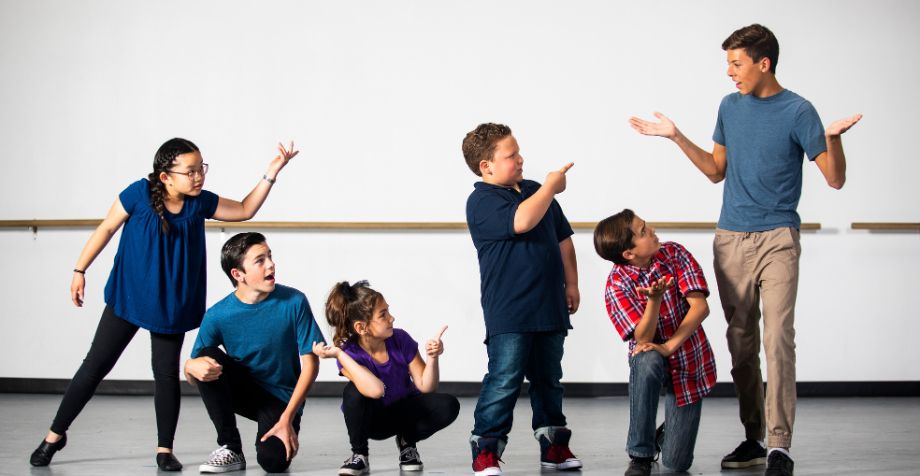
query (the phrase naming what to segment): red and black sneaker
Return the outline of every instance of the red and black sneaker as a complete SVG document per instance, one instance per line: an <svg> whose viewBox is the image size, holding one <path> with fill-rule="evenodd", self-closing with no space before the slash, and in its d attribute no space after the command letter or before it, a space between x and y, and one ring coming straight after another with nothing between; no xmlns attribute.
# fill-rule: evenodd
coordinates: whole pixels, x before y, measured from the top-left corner
<svg viewBox="0 0 920 476"><path fill-rule="evenodd" d="M569 447L569 443L571 436L571 430L561 427L545 427L537 430L538 439L541 447L541 466L545 468L560 470L577 470L582 468L582 463L571 451Z"/></svg>

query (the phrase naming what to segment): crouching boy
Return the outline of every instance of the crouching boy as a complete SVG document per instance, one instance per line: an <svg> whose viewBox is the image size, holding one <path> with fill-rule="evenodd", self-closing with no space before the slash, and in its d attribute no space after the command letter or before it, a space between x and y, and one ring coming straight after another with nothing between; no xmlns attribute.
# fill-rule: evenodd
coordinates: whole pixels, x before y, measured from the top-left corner
<svg viewBox="0 0 920 476"><path fill-rule="evenodd" d="M606 283L605 298L608 314L621 338L629 343L630 379L629 383L630 419L626 450L631 459L626 476L650 475L651 465L661 451L663 464L677 471L685 471L691 466L700 417L702 398L710 392L717 380L714 356L701 324L709 312L706 298L709 293L702 269L692 255L682 246L673 242L660 243L654 229L630 210L626 210L600 221L594 231L595 249L601 257L614 263ZM655 422L661 388L666 389L664 422L656 431Z"/></svg>
<svg viewBox="0 0 920 476"><path fill-rule="evenodd" d="M318 373L318 359L312 352L312 343L324 341L305 296L295 289L275 283L275 264L264 236L258 233L240 233L228 240L222 248L221 265L236 289L206 312L189 360L185 364L186 379L197 386L217 433L218 447L198 470L203 473L218 473L245 469L246 464L235 416L240 415L258 423L255 445L258 463L267 472L281 472L288 468L298 449L298 436L302 409L306 396Z"/></svg>

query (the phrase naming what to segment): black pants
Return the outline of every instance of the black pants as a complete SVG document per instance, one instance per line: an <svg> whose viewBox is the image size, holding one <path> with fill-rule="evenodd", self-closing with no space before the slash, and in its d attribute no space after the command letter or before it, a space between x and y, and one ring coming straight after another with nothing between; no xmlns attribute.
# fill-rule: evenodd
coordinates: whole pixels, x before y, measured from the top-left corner
<svg viewBox="0 0 920 476"><path fill-rule="evenodd" d="M124 320L115 315L112 307L106 306L99 323L89 351L67 388L51 427L53 433L64 434L94 394L98 385L111 370L124 350L138 331L139 327ZM158 434L158 447L172 448L178 420L180 404L179 365L180 354L185 334L162 334L151 332L152 366L155 385L154 401Z"/></svg>
<svg viewBox="0 0 920 476"><path fill-rule="evenodd" d="M198 357L211 357L222 365L222 374L218 379L210 382L198 382L197 386L217 433L217 445L227 445L229 449L242 453L242 444L236 421L236 414L257 422L258 426L256 442L257 461L266 472L283 472L289 465L284 444L279 438L273 437L264 442L259 441L278 421L286 408L288 402L283 402L262 388L251 375L247 368L227 355L217 347L206 347L200 351ZM299 433L301 415L295 415L292 422L293 429Z"/></svg>
<svg viewBox="0 0 920 476"><path fill-rule="evenodd" d="M398 436L408 443L413 444L428 438L438 431L450 425L459 414L459 402L454 396L440 393L421 394L405 398L385 407L380 399L371 399L362 395L350 381L343 392L343 413L353 453L368 455L368 439L382 440L394 436Z"/></svg>

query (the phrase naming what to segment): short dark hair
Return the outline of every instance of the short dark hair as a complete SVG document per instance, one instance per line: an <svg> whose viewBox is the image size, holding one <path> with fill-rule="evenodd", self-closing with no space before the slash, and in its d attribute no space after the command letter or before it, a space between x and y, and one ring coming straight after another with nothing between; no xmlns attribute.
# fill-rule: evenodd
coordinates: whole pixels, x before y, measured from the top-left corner
<svg viewBox="0 0 920 476"><path fill-rule="evenodd" d="M462 143L462 151L466 162L471 171L478 176L481 176L480 165L481 161L492 161L497 142L512 134L510 127L504 124L488 123L484 123L477 126L474 130L467 133Z"/></svg>
<svg viewBox="0 0 920 476"><path fill-rule="evenodd" d="M636 214L631 209L624 209L623 211L602 220L596 225L594 232L594 246L598 255L604 259L621 265L629 263L622 253L634 247L633 239L634 235L631 226Z"/></svg>
<svg viewBox="0 0 920 476"><path fill-rule="evenodd" d="M230 238L223 246L221 252L221 267L235 288L238 284L231 274L231 270L235 268L245 271L243 264L244 258L249 248L255 245L265 243L266 239L262 234L255 232L248 232L244 233L240 233Z"/></svg>
<svg viewBox="0 0 920 476"><path fill-rule="evenodd" d="M745 53L752 58L753 62L758 62L765 57L770 60L770 69L771 73L775 74L778 61L779 49L778 41L774 34L765 26L758 24L753 24L734 31L722 44L722 49L726 51L732 49L744 49Z"/></svg>

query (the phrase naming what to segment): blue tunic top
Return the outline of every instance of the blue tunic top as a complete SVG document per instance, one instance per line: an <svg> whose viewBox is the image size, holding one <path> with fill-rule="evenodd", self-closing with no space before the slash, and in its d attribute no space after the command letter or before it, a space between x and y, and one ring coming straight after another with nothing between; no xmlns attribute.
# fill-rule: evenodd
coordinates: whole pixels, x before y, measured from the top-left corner
<svg viewBox="0 0 920 476"><path fill-rule="evenodd" d="M129 217L124 224L113 266L105 290L105 301L120 318L153 332L171 334L183 333L199 326L206 307L206 260L204 220L212 217L216 210L219 196L204 189L198 197L186 196L182 210L177 214L164 211L171 230L167 234L162 231L159 217L151 206L148 179L141 179L128 186L118 197Z"/></svg>
<svg viewBox="0 0 920 476"><path fill-rule="evenodd" d="M720 105L713 141L726 147L726 167L723 203L718 225L722 229L741 232L756 232L785 227L799 228L801 220L796 210L801 195L803 153L813 160L827 149L823 126L817 112L810 102L788 89L774 95L764 98L734 93L724 97Z"/></svg>
<svg viewBox="0 0 920 476"><path fill-rule="evenodd" d="M541 221L531 230L522 234L514 233L514 217L519 205L539 189L540 183L524 179L520 184L521 193L513 189L480 182L475 183L474 190L468 199L466 208L467 222L479 259L481 279L481 299L488 337L504 333L543 332L566 330L571 328L565 293L565 276L559 243L574 233L558 202L554 199Z"/></svg>
<svg viewBox="0 0 920 476"><path fill-rule="evenodd" d="M283 402L289 403L301 371L300 356L311 354L313 342L326 342L315 320L305 295L296 289L277 284L275 290L264 300L255 304L242 303L233 292L211 307L205 316L191 353L191 357L197 357L202 348L222 345L229 356L247 368L261 387Z"/></svg>

